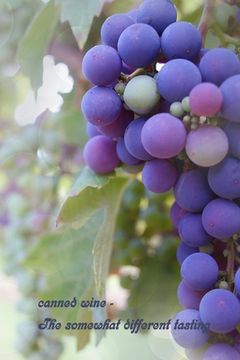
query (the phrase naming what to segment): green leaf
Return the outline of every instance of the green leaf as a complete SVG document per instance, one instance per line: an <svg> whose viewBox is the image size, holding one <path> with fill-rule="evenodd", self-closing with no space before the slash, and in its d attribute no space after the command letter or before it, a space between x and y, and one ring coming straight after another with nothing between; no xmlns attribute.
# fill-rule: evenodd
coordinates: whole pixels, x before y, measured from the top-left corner
<svg viewBox="0 0 240 360"><path fill-rule="evenodd" d="M68 21L70 24L73 32L80 47L83 48L88 36L94 17L100 15L104 2L108 2L105 0L87 0L89 1L83 0L55 0L56 4L61 4L61 22Z"/></svg>
<svg viewBox="0 0 240 360"><path fill-rule="evenodd" d="M37 89L41 85L42 81L43 64L43 58L47 53L48 46L57 24L59 17L59 9L51 0L46 6L42 7L38 13L37 13L19 44L17 56L17 59L21 67L21 70L30 78L33 89Z"/></svg>

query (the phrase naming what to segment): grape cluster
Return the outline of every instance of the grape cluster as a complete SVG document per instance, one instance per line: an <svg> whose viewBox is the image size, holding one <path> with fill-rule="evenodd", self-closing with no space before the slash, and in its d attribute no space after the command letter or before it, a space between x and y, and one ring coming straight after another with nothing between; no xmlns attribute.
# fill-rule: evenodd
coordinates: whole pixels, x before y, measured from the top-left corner
<svg viewBox="0 0 240 360"><path fill-rule="evenodd" d="M162 193L172 189L176 200L171 209L171 218L181 240L177 253L178 260L181 265L182 281L178 289L178 299L184 309L174 317L181 325L189 323L188 327L172 327L172 334L177 343L187 349L187 354L190 359L196 358L198 352L204 352L203 359L223 359L240 359L238 326L240 322L240 270L237 271L239 262L240 214L239 202L240 196L240 149L239 145L240 123L240 62L236 52L227 48L203 49L201 32L193 24L183 21L176 21L177 13L173 2L169 0L146 0L134 13L118 14L109 17L103 24L101 30L102 43L90 49L85 55L82 66L84 75L94 86L86 92L82 100L82 111L88 123L87 127L90 138L84 149L85 163L97 173L109 173L121 164L132 172L142 170L142 181L147 190L154 193Z"/></svg>

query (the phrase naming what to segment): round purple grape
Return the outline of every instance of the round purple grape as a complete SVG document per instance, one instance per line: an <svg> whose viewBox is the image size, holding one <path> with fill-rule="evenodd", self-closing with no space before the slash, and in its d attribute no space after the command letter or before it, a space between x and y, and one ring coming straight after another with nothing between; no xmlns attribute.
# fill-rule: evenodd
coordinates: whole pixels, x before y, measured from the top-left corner
<svg viewBox="0 0 240 360"><path fill-rule="evenodd" d="M211 345L210 345L205 353L204 352L203 360L231 360L240 360L240 355L237 350L233 347L225 343L216 343Z"/></svg>
<svg viewBox="0 0 240 360"><path fill-rule="evenodd" d="M208 245L212 238L211 237L204 229L202 223L202 219L201 214L185 214L187 215L183 216L179 223L178 229L179 235L182 241L183 242L187 245L195 248Z"/></svg>
<svg viewBox="0 0 240 360"><path fill-rule="evenodd" d="M193 254L198 252L198 248L196 248L190 247L185 244L182 242L181 242L177 249L177 259L179 264L181 265L187 257Z"/></svg>
<svg viewBox="0 0 240 360"><path fill-rule="evenodd" d="M173 202L175 203L171 206L170 213L170 215L171 221L175 229L177 229L180 221L187 212L187 211L179 206L177 202Z"/></svg>
<svg viewBox="0 0 240 360"><path fill-rule="evenodd" d="M236 75L229 78L221 85L220 89L223 95L223 106L221 110L221 116L226 119L235 122L239 123L240 121L240 75Z"/></svg>
<svg viewBox="0 0 240 360"><path fill-rule="evenodd" d="M194 87L190 93L189 98L191 111L195 114L201 116L206 116L211 117L215 115L220 111L223 101L223 97L221 92L217 86L213 84L209 83L202 83Z"/></svg>
<svg viewBox="0 0 240 360"><path fill-rule="evenodd" d="M192 289L182 280L178 287L177 294L179 303L183 308L192 309L198 310L200 302L205 293L206 292L197 291Z"/></svg>
<svg viewBox="0 0 240 360"><path fill-rule="evenodd" d="M126 148L123 138L119 138L117 142L116 151L117 149L117 154L119 158L124 164L130 165L132 165L130 166L139 164L140 161L131 155Z"/></svg>
<svg viewBox="0 0 240 360"><path fill-rule="evenodd" d="M105 126L99 128L100 133L115 139L120 137L123 136L125 131L127 127L131 122L134 118L134 113L131 111L126 110L123 106L120 114L116 120L109 125Z"/></svg>
<svg viewBox="0 0 240 360"><path fill-rule="evenodd" d="M126 14L118 13L120 14L116 14L112 15L106 19L101 28L101 38L103 43L117 49L117 46L119 38L122 32L128 27L134 23L133 19Z"/></svg>

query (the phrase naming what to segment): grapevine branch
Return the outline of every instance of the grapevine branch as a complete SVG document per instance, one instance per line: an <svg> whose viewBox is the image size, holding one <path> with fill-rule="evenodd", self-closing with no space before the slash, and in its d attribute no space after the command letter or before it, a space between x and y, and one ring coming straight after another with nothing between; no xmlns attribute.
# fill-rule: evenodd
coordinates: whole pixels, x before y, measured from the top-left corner
<svg viewBox="0 0 240 360"><path fill-rule="evenodd" d="M212 17L215 5L215 0L206 0L205 3L200 21L199 26L199 30L202 36L202 45L204 46L205 41L208 30L210 28L212 20Z"/></svg>

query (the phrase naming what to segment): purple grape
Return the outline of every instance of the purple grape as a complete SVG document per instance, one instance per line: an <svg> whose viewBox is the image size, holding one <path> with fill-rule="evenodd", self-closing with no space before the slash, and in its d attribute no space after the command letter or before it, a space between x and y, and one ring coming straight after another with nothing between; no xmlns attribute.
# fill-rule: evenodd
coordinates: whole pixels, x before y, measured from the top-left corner
<svg viewBox="0 0 240 360"><path fill-rule="evenodd" d="M203 360L231 360L240 360L240 355L235 348L225 343L218 343L210 345L206 352L204 353Z"/></svg>
<svg viewBox="0 0 240 360"><path fill-rule="evenodd" d="M200 319L199 311L192 309L185 309L177 314L172 320L171 325L171 332L173 337L177 344L185 348L193 349L199 347L203 345L207 342L209 337L209 333L207 329ZM197 325L195 328L193 324ZM188 323L188 328L187 326Z"/></svg>
<svg viewBox="0 0 240 360"><path fill-rule="evenodd" d="M240 73L240 62L236 54L232 50L223 48L215 48L208 51L202 58L199 65L200 71L202 75L203 81L210 82L215 84L219 86L227 79L232 76ZM232 91L231 94L232 96Z"/></svg>
<svg viewBox="0 0 240 360"><path fill-rule="evenodd" d="M91 82L95 85L101 86L105 86L110 84L116 81L121 73L122 63L120 58L116 50L109 46L105 45L97 45L90 49L85 55L83 59L82 66L82 70L85 77Z"/></svg>
<svg viewBox="0 0 240 360"><path fill-rule="evenodd" d="M159 36L155 30L150 26L146 24L141 24L137 23L130 26L122 32L118 42L118 51L123 61L128 65L134 67L144 67L152 63L156 58L159 54L160 50L160 40Z"/></svg>
<svg viewBox="0 0 240 360"><path fill-rule="evenodd" d="M187 245L196 248L208 245L212 238L209 235L204 229L202 223L202 219L201 214L185 214L187 215L183 216L179 223L178 229L179 235L182 241L183 242Z"/></svg>
<svg viewBox="0 0 240 360"><path fill-rule="evenodd" d="M236 75L229 78L221 85L220 89L223 95L223 106L221 112L221 116L226 119L235 122L239 123L240 121L240 75Z"/></svg>
<svg viewBox="0 0 240 360"><path fill-rule="evenodd" d="M240 197L240 160L233 157L226 157L222 162L213 167L209 169L208 176L208 181L211 188L218 196L223 198L230 199L236 199Z"/></svg>
<svg viewBox="0 0 240 360"><path fill-rule="evenodd" d="M154 157L161 159L166 159L171 158L177 155L184 149L186 140L187 133L183 124L179 119L167 113L161 113L155 115L148 119L143 127L141 135L142 143L146 151Z"/></svg>
<svg viewBox="0 0 240 360"><path fill-rule="evenodd" d="M229 146L228 139L226 135L222 129L218 127L209 125L204 125L195 130L190 131L187 138L186 145L186 152L191 161L197 165L203 167L208 167L216 165L224 159L228 152Z"/></svg>
<svg viewBox="0 0 240 360"><path fill-rule="evenodd" d="M106 19L101 28L101 38L103 43L117 49L117 46L119 38L122 32L128 27L134 23L133 19L126 14L118 13L120 14L116 14L112 15Z"/></svg>
<svg viewBox="0 0 240 360"><path fill-rule="evenodd" d="M202 216L202 220L203 226L207 232L212 236L220 240L224 240L229 238L240 231L240 208L233 201L221 199L214 199L204 208Z"/></svg>
<svg viewBox="0 0 240 360"><path fill-rule="evenodd" d="M120 114L122 107L122 103L120 97L116 93L116 92L109 88L103 87L95 87L88 90L85 94L82 99L81 107L85 118L94 125L99 126L105 126L110 124L116 120Z"/></svg>
<svg viewBox="0 0 240 360"><path fill-rule="evenodd" d="M236 296L232 292L228 290L222 289L214 289L205 294L201 300L199 309L201 318L203 322L209 324L209 329L214 332L221 333L227 333L235 329L235 327L239 324L240 320L240 303Z"/></svg>
<svg viewBox="0 0 240 360"><path fill-rule="evenodd" d="M127 127L134 118L134 113L131 111L126 110L123 106L120 114L116 120L109 125L105 126L99 128L100 133L115 139L115 138L122 137Z"/></svg>
<svg viewBox="0 0 240 360"><path fill-rule="evenodd" d="M179 206L177 202L173 202L175 203L171 206L170 213L170 215L171 221L175 229L177 229L180 221L187 212L187 211Z"/></svg>
<svg viewBox="0 0 240 360"><path fill-rule="evenodd" d="M221 92L217 86L213 84L209 83L202 83L194 87L190 93L189 98L191 110L194 114L201 116L207 116L211 117L215 115L220 111L223 101L223 97Z"/></svg>
<svg viewBox="0 0 240 360"><path fill-rule="evenodd" d="M190 247L185 244L181 242L177 249L177 259L180 265L182 264L187 257L193 254L198 252L198 249L196 248Z"/></svg>
<svg viewBox="0 0 240 360"><path fill-rule="evenodd" d="M208 290L214 286L218 278L219 270L218 265L214 259L210 255L203 253L194 253L185 259L181 267L181 275L186 284L191 288L197 291L201 291Z"/></svg>
<svg viewBox="0 0 240 360"><path fill-rule="evenodd" d="M179 22L173 23L166 28L163 33L161 39L161 43L162 49L164 56L168 59L174 59L181 58L189 60L193 60L199 55L201 47L201 36L199 30L195 26L188 22L182 21L177 21Z"/></svg>
<svg viewBox="0 0 240 360"><path fill-rule="evenodd" d="M135 67L132 67L128 65L123 62L122 63L122 71L123 73L128 75L134 72L136 69Z"/></svg>
<svg viewBox="0 0 240 360"><path fill-rule="evenodd" d="M145 187L150 191L157 193L162 193L167 191L171 189L174 185L177 179L177 171L175 167L167 160L161 160L156 159L146 162L142 172L142 180Z"/></svg>
<svg viewBox="0 0 240 360"><path fill-rule="evenodd" d="M137 23L143 23L151 25L158 33L160 36L165 28L170 24L175 22L177 17L177 13L176 9L174 5L171 1L167 0L148 0L147 2L143 2L139 9L137 19Z"/></svg>
<svg viewBox="0 0 240 360"><path fill-rule="evenodd" d="M87 125L86 130L89 137L90 138L94 137L98 135L101 135L101 133L98 128L98 127L88 122Z"/></svg>
<svg viewBox="0 0 240 360"><path fill-rule="evenodd" d="M140 160L147 161L152 159L152 157L144 148L141 139L141 135L142 129L147 119L143 118L138 118L131 122L128 126L125 132L124 139L127 150L135 157Z"/></svg>
<svg viewBox="0 0 240 360"><path fill-rule="evenodd" d="M231 122L227 122L227 123L223 129L227 136L229 141L229 148L230 154L234 156L239 159L240 159L240 140L239 142L240 136L240 124L235 123Z"/></svg>
<svg viewBox="0 0 240 360"><path fill-rule="evenodd" d="M123 138L119 138L117 142L116 151L117 149L117 154L119 158L124 164L130 165L132 165L130 166L139 164L140 161L131 155L126 148Z"/></svg>
<svg viewBox="0 0 240 360"><path fill-rule="evenodd" d="M157 85L161 96L170 103L178 101L182 101L183 98L189 95L190 91L198 84L201 83L201 75L196 65L189 61L184 59L175 59L167 62L161 69L158 74L157 79Z"/></svg>
<svg viewBox="0 0 240 360"><path fill-rule="evenodd" d="M210 188L208 184L206 172L199 169L195 169L184 173L181 175L174 189L174 193L177 203L184 209L191 212L201 212L206 205L214 198L214 195Z"/></svg>
<svg viewBox="0 0 240 360"><path fill-rule="evenodd" d="M127 14L134 22L135 23L137 22L138 10L139 9L132 9L134 10L130 10Z"/></svg>
<svg viewBox="0 0 240 360"><path fill-rule="evenodd" d="M239 296L240 294L240 269L238 269L235 275L234 282L236 291Z"/></svg>
<svg viewBox="0 0 240 360"><path fill-rule="evenodd" d="M111 172L117 167L119 163L119 159L116 152L116 143L109 138L103 135L92 137L85 145L83 153L84 159L86 163L91 169L97 173L106 173Z"/></svg>
<svg viewBox="0 0 240 360"><path fill-rule="evenodd" d="M200 302L205 293L205 292L196 291L192 289L182 280L178 287L177 294L179 303L183 308L192 309L198 310Z"/></svg>

